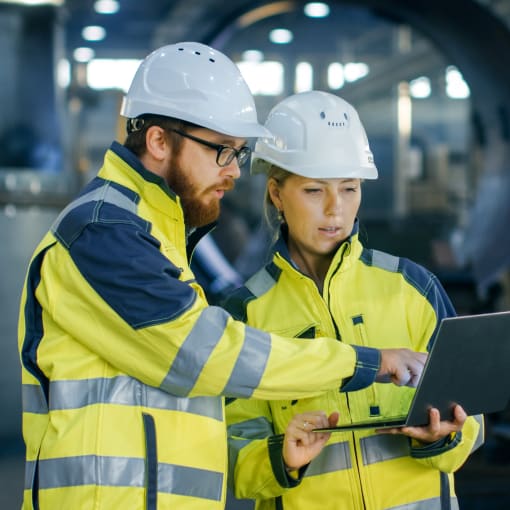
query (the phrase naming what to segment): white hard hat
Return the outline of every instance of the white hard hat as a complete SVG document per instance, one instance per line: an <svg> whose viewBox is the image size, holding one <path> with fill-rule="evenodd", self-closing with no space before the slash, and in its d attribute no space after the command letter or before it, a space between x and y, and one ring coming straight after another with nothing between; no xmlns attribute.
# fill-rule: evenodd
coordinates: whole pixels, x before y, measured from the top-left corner
<svg viewBox="0 0 510 510"><path fill-rule="evenodd" d="M267 172L273 164L292 173L311 178L350 178L377 179L378 173L365 131L357 112L349 103L334 94L318 91L311 91L293 95L280 102L270 111L265 125L275 138L262 138L257 141L252 157L251 169L252 173Z"/></svg>
<svg viewBox="0 0 510 510"><path fill-rule="evenodd" d="M143 60L136 73L122 104L120 114L129 118L134 118L144 114L156 114L184 120L221 133L236 137L248 137L271 136L270 132L262 125L258 123L256 109L252 95L237 66L222 53L206 45L194 42L183 42L162 47L154 51Z"/></svg>

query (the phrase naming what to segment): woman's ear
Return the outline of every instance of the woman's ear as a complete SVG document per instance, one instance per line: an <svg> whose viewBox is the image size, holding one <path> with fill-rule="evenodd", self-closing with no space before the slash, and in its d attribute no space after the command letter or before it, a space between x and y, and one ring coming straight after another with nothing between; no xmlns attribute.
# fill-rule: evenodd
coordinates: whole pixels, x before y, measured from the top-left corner
<svg viewBox="0 0 510 510"><path fill-rule="evenodd" d="M280 195L280 183L273 177L269 177L267 185L269 195L273 204L278 211L282 211L282 201Z"/></svg>
<svg viewBox="0 0 510 510"><path fill-rule="evenodd" d="M147 151L155 160L160 161L164 160L167 156L170 148L168 142L166 134L163 128L155 125L148 128L146 135L146 147Z"/></svg>

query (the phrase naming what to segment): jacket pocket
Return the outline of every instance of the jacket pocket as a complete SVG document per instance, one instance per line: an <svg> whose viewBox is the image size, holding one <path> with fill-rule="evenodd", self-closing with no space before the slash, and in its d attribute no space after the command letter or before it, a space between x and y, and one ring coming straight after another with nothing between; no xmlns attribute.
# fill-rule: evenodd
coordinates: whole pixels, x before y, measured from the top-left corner
<svg viewBox="0 0 510 510"><path fill-rule="evenodd" d="M271 332L277 335L285 337L290 337L310 339L315 338L315 334L318 323L316 322L305 322L281 329L272 329Z"/></svg>
<svg viewBox="0 0 510 510"><path fill-rule="evenodd" d="M146 485L146 510L157 510L158 482L158 464L157 445L155 423L153 416L146 413L142 413L143 419L145 435L146 453L145 459Z"/></svg>

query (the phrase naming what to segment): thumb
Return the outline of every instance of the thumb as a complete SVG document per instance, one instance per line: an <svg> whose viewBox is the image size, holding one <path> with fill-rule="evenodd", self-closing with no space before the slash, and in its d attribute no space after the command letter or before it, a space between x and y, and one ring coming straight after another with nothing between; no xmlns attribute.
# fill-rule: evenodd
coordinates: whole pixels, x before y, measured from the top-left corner
<svg viewBox="0 0 510 510"><path fill-rule="evenodd" d="M332 413L331 414L328 418L329 426L331 426L332 427L337 425L339 418L339 412L336 412L336 411Z"/></svg>

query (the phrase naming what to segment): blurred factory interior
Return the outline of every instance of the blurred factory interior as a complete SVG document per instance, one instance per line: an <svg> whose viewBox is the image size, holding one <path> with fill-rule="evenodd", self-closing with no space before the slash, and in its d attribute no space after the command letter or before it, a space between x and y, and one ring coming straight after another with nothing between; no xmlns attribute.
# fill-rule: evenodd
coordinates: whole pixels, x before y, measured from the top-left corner
<svg viewBox="0 0 510 510"><path fill-rule="evenodd" d="M380 174L379 181L365 184L360 220L365 245L412 258L437 273L460 314L510 309L510 0L330 0L323 2L244 0L82 0L28 1L0 0L0 91L0 215L2 282L0 288L0 400L3 418L0 422L0 509L19 509L23 484L23 444L21 438L20 374L16 338L18 304L24 273L30 254L59 211L98 170L104 153L113 139L123 140L123 127L117 119L121 98L141 58L160 45L189 40L204 42L228 54L240 67L255 97L259 118L262 122L272 106L287 95L312 88L335 92L356 106L365 126ZM268 237L261 215L264 178L250 177L246 168L235 190L224 199L220 225L196 252L194 268L213 302L259 267L267 251ZM458 491L462 509L510 509L510 411L487 416L487 442L458 473ZM231 500L228 509L251 508L251 504Z"/></svg>

